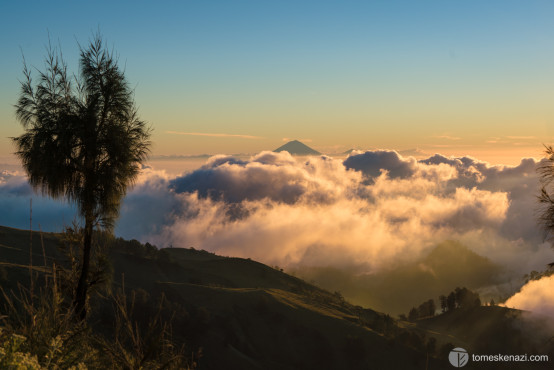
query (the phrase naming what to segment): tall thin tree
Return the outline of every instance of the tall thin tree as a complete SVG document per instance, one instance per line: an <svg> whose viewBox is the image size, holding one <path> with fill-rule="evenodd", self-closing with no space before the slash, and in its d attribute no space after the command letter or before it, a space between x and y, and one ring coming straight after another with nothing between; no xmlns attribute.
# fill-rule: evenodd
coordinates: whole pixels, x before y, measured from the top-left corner
<svg viewBox="0 0 554 370"><path fill-rule="evenodd" d="M76 204L80 215L84 219L83 250L80 276L75 292L74 301L75 311L80 319L85 319L89 269L93 231L97 226L111 231L118 215L121 201L125 194L128 186L133 184L149 151L151 129L138 117L132 91L112 51L106 49L101 36L96 34L86 48L80 47L79 74L70 75L60 50L49 45L43 71L38 70L38 81L34 84L31 71L25 62L23 67L24 79L21 83L21 92L16 106L16 117L26 131L20 136L12 139L17 149L15 154L19 157L34 189L54 198L64 198Z"/></svg>
<svg viewBox="0 0 554 370"><path fill-rule="evenodd" d="M537 168L541 185L541 191L538 197L540 208L539 221L545 233L545 238L550 239L554 237L554 146L545 146L545 152L546 158L542 160ZM547 264L550 268L554 267L554 262Z"/></svg>
<svg viewBox="0 0 554 370"><path fill-rule="evenodd" d="M540 213L540 222L546 234L547 238L554 235L554 148L551 146L546 146L545 149L546 158L541 161L537 169L540 178L541 186L541 192L538 198L541 206Z"/></svg>

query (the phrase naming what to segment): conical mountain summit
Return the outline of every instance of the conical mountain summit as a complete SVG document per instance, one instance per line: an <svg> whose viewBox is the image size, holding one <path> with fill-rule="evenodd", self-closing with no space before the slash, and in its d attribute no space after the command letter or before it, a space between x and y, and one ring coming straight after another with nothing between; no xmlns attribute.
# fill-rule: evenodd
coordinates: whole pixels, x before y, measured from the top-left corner
<svg viewBox="0 0 554 370"><path fill-rule="evenodd" d="M317 151L309 147L301 142L297 140L293 140L274 150L274 152L278 152L285 151L289 152L292 155L317 155L322 154Z"/></svg>

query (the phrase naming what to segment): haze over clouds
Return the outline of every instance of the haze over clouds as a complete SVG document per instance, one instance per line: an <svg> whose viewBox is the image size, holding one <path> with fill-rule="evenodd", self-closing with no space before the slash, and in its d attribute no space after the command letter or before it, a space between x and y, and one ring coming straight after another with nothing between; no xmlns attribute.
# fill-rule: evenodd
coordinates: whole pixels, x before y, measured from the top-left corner
<svg viewBox="0 0 554 370"><path fill-rule="evenodd" d="M32 205L34 229L38 229L39 224L43 230L50 231L60 231L64 224L69 224L74 220L76 213L76 208L63 201L55 200L45 197L35 195L27 182L27 178L21 172L10 170L0 170L0 224L2 225L28 229L30 220L30 199L33 199Z"/></svg>
<svg viewBox="0 0 554 370"><path fill-rule="evenodd" d="M150 242L162 247L196 247L224 255L246 257L287 268L308 267L333 267L359 274L373 273L419 259L444 240L457 240L475 252L504 267L507 281L535 269L542 270L547 262L554 260L554 254L547 243L543 242L535 220L536 195L539 191L534 159L523 159L518 166L494 166L471 157L449 158L438 154L419 161L388 150L356 151L343 161L326 156L308 157L293 157L287 153L263 152L246 160L228 156L214 156L198 169L178 176L172 176L150 167L145 167L136 186L130 191L124 201L116 231L118 235ZM31 192L22 174L3 172L0 182L0 203L11 210L0 219L0 223L20 227L28 226L28 202ZM41 199L55 218L72 213L67 206L50 200Z"/></svg>

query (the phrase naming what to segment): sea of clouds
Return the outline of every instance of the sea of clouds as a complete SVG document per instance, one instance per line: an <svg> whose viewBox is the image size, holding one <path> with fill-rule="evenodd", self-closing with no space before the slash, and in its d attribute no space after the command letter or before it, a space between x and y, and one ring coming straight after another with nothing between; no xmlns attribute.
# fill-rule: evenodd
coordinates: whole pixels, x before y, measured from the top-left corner
<svg viewBox="0 0 554 370"><path fill-rule="evenodd" d="M540 189L536 172L537 160L525 158L516 166L497 166L469 157L452 158L437 154L422 160L402 156L395 151L375 150L353 153L344 160L326 156L294 157L286 153L263 152L246 159L229 156L214 156L198 169L173 177L156 168L145 166L137 182L124 199L115 234L166 247L202 248L221 255L245 257L286 268L311 267L336 267L357 274L367 274L419 259L443 240L457 240L475 252L504 267L510 280L533 270L544 270L547 263L554 261L554 254L537 224L537 195ZM44 198L33 193L21 171L2 171L0 175L0 225L26 228L29 224L29 199L33 197L33 221L45 230L57 231L75 218L75 209L69 204Z"/></svg>

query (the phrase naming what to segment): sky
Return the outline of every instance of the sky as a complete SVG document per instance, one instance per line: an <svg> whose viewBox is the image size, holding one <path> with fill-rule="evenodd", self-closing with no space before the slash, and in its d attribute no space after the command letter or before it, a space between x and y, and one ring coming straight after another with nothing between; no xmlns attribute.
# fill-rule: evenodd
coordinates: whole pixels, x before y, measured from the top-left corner
<svg viewBox="0 0 554 370"><path fill-rule="evenodd" d="M541 157L542 145L554 143L554 3L547 1L318 1L148 1L118 2L34 1L22 2L8 1L0 2L0 162L11 163L13 147L9 139L23 132L15 117L13 105L17 101L23 54L28 64L41 69L48 39L61 48L71 70L78 70L78 45L85 45L98 29L117 54L130 84L135 88L135 98L141 117L152 125L152 156L255 153L276 148L289 139L298 139L324 153L336 153L350 149L417 149L426 155L439 152L445 155L470 155L495 163L518 164L521 157Z"/></svg>

